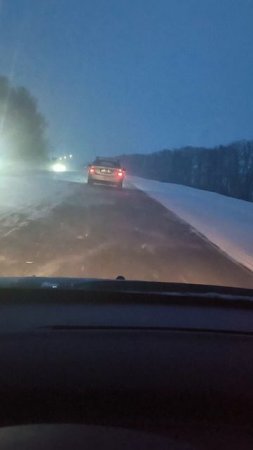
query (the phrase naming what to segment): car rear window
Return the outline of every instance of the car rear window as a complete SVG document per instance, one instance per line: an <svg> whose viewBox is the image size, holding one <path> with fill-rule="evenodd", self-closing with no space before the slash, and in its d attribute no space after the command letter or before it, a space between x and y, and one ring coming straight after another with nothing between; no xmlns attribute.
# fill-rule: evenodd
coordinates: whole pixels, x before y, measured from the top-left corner
<svg viewBox="0 0 253 450"><path fill-rule="evenodd" d="M109 167L120 168L120 163L118 161L114 161L101 159L98 159L94 161L94 165L104 166L105 167Z"/></svg>

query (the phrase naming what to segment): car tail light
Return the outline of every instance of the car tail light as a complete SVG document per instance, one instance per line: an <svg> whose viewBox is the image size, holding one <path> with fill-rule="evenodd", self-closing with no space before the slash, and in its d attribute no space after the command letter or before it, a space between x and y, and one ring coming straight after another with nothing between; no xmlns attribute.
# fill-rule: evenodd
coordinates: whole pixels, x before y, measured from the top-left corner
<svg viewBox="0 0 253 450"><path fill-rule="evenodd" d="M95 171L94 167L90 167L89 169L89 173L91 173L91 174L95 172Z"/></svg>
<svg viewBox="0 0 253 450"><path fill-rule="evenodd" d="M123 177L123 171L122 170L118 170L117 174L119 177Z"/></svg>

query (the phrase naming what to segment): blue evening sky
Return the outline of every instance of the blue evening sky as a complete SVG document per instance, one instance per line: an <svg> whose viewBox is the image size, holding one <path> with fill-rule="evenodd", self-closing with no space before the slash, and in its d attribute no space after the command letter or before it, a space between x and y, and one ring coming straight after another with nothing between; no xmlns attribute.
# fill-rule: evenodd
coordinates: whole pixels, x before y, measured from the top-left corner
<svg viewBox="0 0 253 450"><path fill-rule="evenodd" d="M0 0L0 73L9 76L15 84L25 85L37 97L39 105L49 124L48 134L51 142L57 153L70 151L79 159L84 161L96 154L111 155L126 152L146 152L189 145L211 146L240 139L251 139L253 135L253 0Z"/></svg>

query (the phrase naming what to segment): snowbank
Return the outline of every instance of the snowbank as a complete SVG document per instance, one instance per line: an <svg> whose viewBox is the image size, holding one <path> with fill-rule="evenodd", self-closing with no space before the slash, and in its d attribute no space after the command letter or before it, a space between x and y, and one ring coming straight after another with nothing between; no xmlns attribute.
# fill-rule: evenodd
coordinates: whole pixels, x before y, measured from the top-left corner
<svg viewBox="0 0 253 450"><path fill-rule="evenodd" d="M160 182L134 177L129 177L129 181L170 210L186 221L202 234L219 247L231 257L247 267L253 271L253 203L228 197L212 192L196 189L181 185Z"/></svg>

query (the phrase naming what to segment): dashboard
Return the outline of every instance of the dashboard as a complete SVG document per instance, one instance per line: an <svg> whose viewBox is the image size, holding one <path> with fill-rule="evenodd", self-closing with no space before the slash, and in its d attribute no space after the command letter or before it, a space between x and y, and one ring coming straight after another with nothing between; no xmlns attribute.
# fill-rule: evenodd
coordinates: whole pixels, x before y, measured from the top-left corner
<svg viewBox="0 0 253 450"><path fill-rule="evenodd" d="M14 445L34 445L35 441L48 449L56 441L65 445L59 448L79 448L77 443L71 447L71 439L79 439L84 448L99 448L99 436L104 436L105 448L182 448L253 448L252 414L253 390L253 295L251 291L200 286L186 286L118 281L112 282L71 280L10 280L3 280L0 290L0 448L22 448Z"/></svg>

